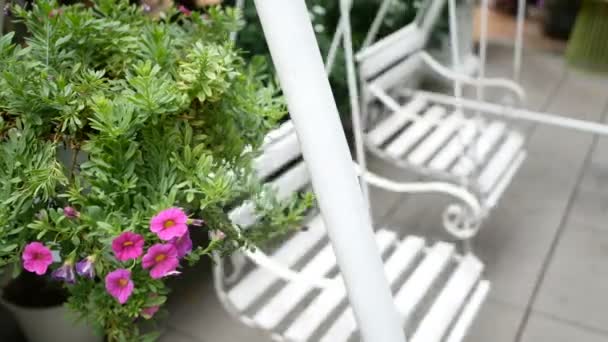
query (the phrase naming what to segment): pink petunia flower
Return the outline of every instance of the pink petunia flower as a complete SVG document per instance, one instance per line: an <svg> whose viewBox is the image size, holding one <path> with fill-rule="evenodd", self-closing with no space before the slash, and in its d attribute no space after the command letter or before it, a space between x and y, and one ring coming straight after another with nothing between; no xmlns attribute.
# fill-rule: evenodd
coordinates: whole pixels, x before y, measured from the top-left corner
<svg viewBox="0 0 608 342"><path fill-rule="evenodd" d="M128 299L131 295L134 289L134 284L131 278L131 272L126 269L118 269L106 275L105 282L105 286L108 293L118 300L119 304L124 304Z"/></svg>
<svg viewBox="0 0 608 342"><path fill-rule="evenodd" d="M159 310L160 306L150 306L152 307L147 307L142 309L141 312L141 316L146 319L151 319L156 313Z"/></svg>
<svg viewBox="0 0 608 342"><path fill-rule="evenodd" d="M142 267L145 269L151 268L150 275L153 279L158 279L171 274L174 272L179 264L177 250L173 244L167 243L169 244L156 244L149 248L147 252L143 257L142 262Z"/></svg>
<svg viewBox="0 0 608 342"><path fill-rule="evenodd" d="M225 233L219 230L214 230L210 231L210 236L212 240L215 240L219 241L224 240L226 236Z"/></svg>
<svg viewBox="0 0 608 342"><path fill-rule="evenodd" d="M178 9L182 14L186 16L190 16L192 13L192 11L187 8L183 5L180 5L178 8Z"/></svg>
<svg viewBox="0 0 608 342"><path fill-rule="evenodd" d="M48 266L52 264L53 260L52 254L50 250L40 242L32 242L27 245L24 249L22 256L23 266L27 271L37 273L35 274L42 275L47 272Z"/></svg>
<svg viewBox="0 0 608 342"><path fill-rule="evenodd" d="M144 240L142 236L138 234L131 232L124 232L112 241L112 249L115 254L116 258L120 261L126 261L132 259L136 259L140 257L143 252Z"/></svg>
<svg viewBox="0 0 608 342"><path fill-rule="evenodd" d="M80 217L80 212L79 212L74 208L70 206L67 206L63 208L63 212L65 216L66 217L72 219Z"/></svg>
<svg viewBox="0 0 608 342"><path fill-rule="evenodd" d="M192 243L189 232L185 232L187 233L182 236L177 238L174 238L171 242L175 247L177 251L177 257L180 259L184 257L186 255L191 252L193 244Z"/></svg>
<svg viewBox="0 0 608 342"><path fill-rule="evenodd" d="M161 240L168 241L174 238L183 236L188 230L187 221L188 223L188 218L182 209L173 207L161 211L150 220L150 230L158 235Z"/></svg>

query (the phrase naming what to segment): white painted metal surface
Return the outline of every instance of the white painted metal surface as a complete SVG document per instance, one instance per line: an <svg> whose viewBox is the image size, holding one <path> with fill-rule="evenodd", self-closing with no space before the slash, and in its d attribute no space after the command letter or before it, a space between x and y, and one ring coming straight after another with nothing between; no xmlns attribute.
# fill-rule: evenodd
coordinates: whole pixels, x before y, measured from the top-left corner
<svg viewBox="0 0 608 342"><path fill-rule="evenodd" d="M284 94L302 146L303 155L310 169L313 187L344 279L351 304L365 340L370 341L402 342L406 339L399 324L389 287L383 272L382 261L375 243L368 210L361 193L346 141L342 131L338 114L304 0L256 0L255 4ZM332 161L332 167L327 168L327 161ZM353 239L352 230L357 231L357 235ZM376 294L372 300L369 293Z"/></svg>

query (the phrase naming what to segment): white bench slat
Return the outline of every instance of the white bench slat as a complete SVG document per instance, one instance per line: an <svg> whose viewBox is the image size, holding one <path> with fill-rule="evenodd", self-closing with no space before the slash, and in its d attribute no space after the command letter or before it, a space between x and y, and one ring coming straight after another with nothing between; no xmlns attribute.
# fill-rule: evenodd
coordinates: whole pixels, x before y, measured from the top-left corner
<svg viewBox="0 0 608 342"><path fill-rule="evenodd" d="M422 262L418 265L416 269L399 290L395 296L395 304L404 322L411 316L416 308L422 300L431 286L438 278L442 271L449 263L455 250L454 245L442 242L438 242L431 248Z"/></svg>
<svg viewBox="0 0 608 342"><path fill-rule="evenodd" d="M425 42L425 35L415 23L404 27L393 33L379 40L356 55L359 63L359 72L363 79L368 79L376 75L407 55L411 54L424 46Z"/></svg>
<svg viewBox="0 0 608 342"><path fill-rule="evenodd" d="M446 341L447 342L462 342L470 327L489 291L490 287L490 283L486 280L481 280L473 294L466 305L465 309L463 310L454 326L451 330Z"/></svg>
<svg viewBox="0 0 608 342"><path fill-rule="evenodd" d="M398 137L391 142L386 149L386 153L393 157L397 158L409 151L420 139L424 137L435 124L446 112L445 107L434 106L426 111L425 115L421 116L402 132L400 133Z"/></svg>
<svg viewBox="0 0 608 342"><path fill-rule="evenodd" d="M353 327L356 327L356 320L352 309L349 305L331 327L324 335L320 340L322 342L340 342L347 341L350 337L354 329Z"/></svg>
<svg viewBox="0 0 608 342"><path fill-rule="evenodd" d="M498 183L487 196L485 200L487 208L491 208L495 206L502 194L510 183L515 174L519 169L526 157L526 152L522 150L511 164L509 168L505 174L501 178Z"/></svg>
<svg viewBox="0 0 608 342"><path fill-rule="evenodd" d="M472 149L475 157L474 161L483 165L489 153L500 140L505 130L506 126L504 122L498 121L494 121L486 127ZM476 165L471 160L461 159L455 166L453 170L454 174L461 176L466 176L475 170Z"/></svg>
<svg viewBox="0 0 608 342"><path fill-rule="evenodd" d="M434 154L456 130L460 129L463 123L463 116L461 112L456 111L449 115L443 122L439 123L435 130L408 156L408 161L413 164L422 166L427 161L431 158Z"/></svg>
<svg viewBox="0 0 608 342"><path fill-rule="evenodd" d="M284 200L297 191L302 189L310 183L310 175L306 166L305 162L300 162L292 168L270 183L272 188L276 189L277 193L276 194L278 199ZM230 211L229 216L230 220L235 223L240 225L242 228L246 228L254 224L258 218L255 211L255 205L251 200L246 201L240 206Z"/></svg>
<svg viewBox="0 0 608 342"><path fill-rule="evenodd" d="M326 231L321 216L316 216L307 225L308 229L297 234L286 242L277 250L272 254L272 258L290 268L318 243L325 235ZM234 307L240 311L244 310L248 307L268 289L274 283L278 280L277 276L264 268L258 267L245 276L227 293Z"/></svg>
<svg viewBox="0 0 608 342"><path fill-rule="evenodd" d="M284 334L289 340L298 341L305 341L310 338L314 332L332 311L336 308L346 295L344 287L341 281L340 286L335 288L329 289L320 294L294 322ZM385 272L387 276L389 284L394 284L400 274L405 271L424 247L424 240L417 237L410 237L398 245L385 264ZM350 333L354 332L355 327L353 326Z"/></svg>
<svg viewBox="0 0 608 342"><path fill-rule="evenodd" d="M493 186L497 183L498 179L502 176L509 166L515 159L517 155L523 147L524 141L523 137L517 132L510 132L503 144L499 148L499 149L490 160L483 171L481 173L479 179L479 187L482 193L486 194L490 192Z"/></svg>
<svg viewBox="0 0 608 342"><path fill-rule="evenodd" d="M259 327L270 330L275 327L295 308L304 297L314 289L311 285L301 282L290 282L275 295L252 317ZM337 266L334 252L330 244L328 244L305 265L299 273L313 277L323 277L329 272ZM383 253L391 245L396 241L396 236L393 232L383 231L375 235L379 250Z"/></svg>
<svg viewBox="0 0 608 342"><path fill-rule="evenodd" d="M279 127L269 132L264 138L264 147L271 144L275 141L285 136L293 131L295 131L295 126L294 128L293 123L290 119L279 126Z"/></svg>
<svg viewBox="0 0 608 342"><path fill-rule="evenodd" d="M263 179L279 170L287 163L301 155L300 145L295 130L292 130L291 132L277 139L264 148L262 155L261 155L254 160L254 166L258 176Z"/></svg>
<svg viewBox="0 0 608 342"><path fill-rule="evenodd" d="M410 342L439 342L445 336L446 332L462 308L464 303L478 282L482 272L483 266L477 258L469 254L464 257L431 307L429 311L422 320Z"/></svg>
<svg viewBox="0 0 608 342"><path fill-rule="evenodd" d="M381 122L369 132L367 136L368 140L372 145L379 146L383 144L388 139L404 126L412 117L417 115L426 105L426 100L419 98L414 98L414 99L404 106L404 107Z"/></svg>
<svg viewBox="0 0 608 342"><path fill-rule="evenodd" d="M385 263L384 270L391 288L403 273L410 268L420 253L422 253L425 243L424 239L414 236L410 236L400 243ZM349 306L342 314L334 325L325 333L324 340L329 341L344 341L356 331L357 327L352 318L352 312Z"/></svg>
<svg viewBox="0 0 608 342"><path fill-rule="evenodd" d="M466 151L468 147L475 137L482 129L482 123L476 120L467 120L462 129L457 131L455 135L431 161L429 165L430 168L435 170L446 171L451 164L460 157L463 159L471 158L467 155L463 155Z"/></svg>

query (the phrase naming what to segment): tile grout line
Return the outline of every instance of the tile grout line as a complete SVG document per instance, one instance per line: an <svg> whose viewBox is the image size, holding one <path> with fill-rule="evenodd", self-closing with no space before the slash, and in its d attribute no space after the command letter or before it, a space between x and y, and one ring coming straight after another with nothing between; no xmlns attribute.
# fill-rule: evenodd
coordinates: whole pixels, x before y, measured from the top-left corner
<svg viewBox="0 0 608 342"><path fill-rule="evenodd" d="M576 198L579 193L582 181L590 165L594 152L597 147L599 140L599 136L594 134L590 147L586 153L582 167L578 174L574 188L569 198L563 215L561 219L556 233L552 241L548 252L544 259L541 270L536 282L517 331L515 342L521 342L526 328L533 310L533 306L535 303L547 273L549 267L552 261L562 236L565 231L566 225ZM601 112L600 119L602 123L605 122L608 112L608 101Z"/></svg>
<svg viewBox="0 0 608 342"><path fill-rule="evenodd" d="M548 312L540 310L534 310L535 313L545 317L547 319L551 320L583 330L604 336L608 336L608 330L600 329L595 327L589 326L579 322L567 319L562 318Z"/></svg>

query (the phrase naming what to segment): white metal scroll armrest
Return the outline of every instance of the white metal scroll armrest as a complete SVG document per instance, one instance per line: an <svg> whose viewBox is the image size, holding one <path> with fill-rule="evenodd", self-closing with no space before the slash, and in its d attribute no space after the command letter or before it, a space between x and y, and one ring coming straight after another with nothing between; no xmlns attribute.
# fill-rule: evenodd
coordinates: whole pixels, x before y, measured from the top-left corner
<svg viewBox="0 0 608 342"><path fill-rule="evenodd" d="M501 78L476 78L456 72L442 65L430 55L426 52L418 52L419 55L423 62L435 72L444 77L453 81L457 81L474 86L481 87L493 87L504 88L514 93L522 104L525 99L525 91L520 85L513 81Z"/></svg>
<svg viewBox="0 0 608 342"><path fill-rule="evenodd" d="M364 177L365 181L370 185L390 191L404 193L444 193L459 199L468 206L475 217L481 217L483 214L483 209L476 196L475 196L465 189L459 186L444 182L396 182L375 174L369 171L363 172L358 164L354 163L355 167L358 174Z"/></svg>

